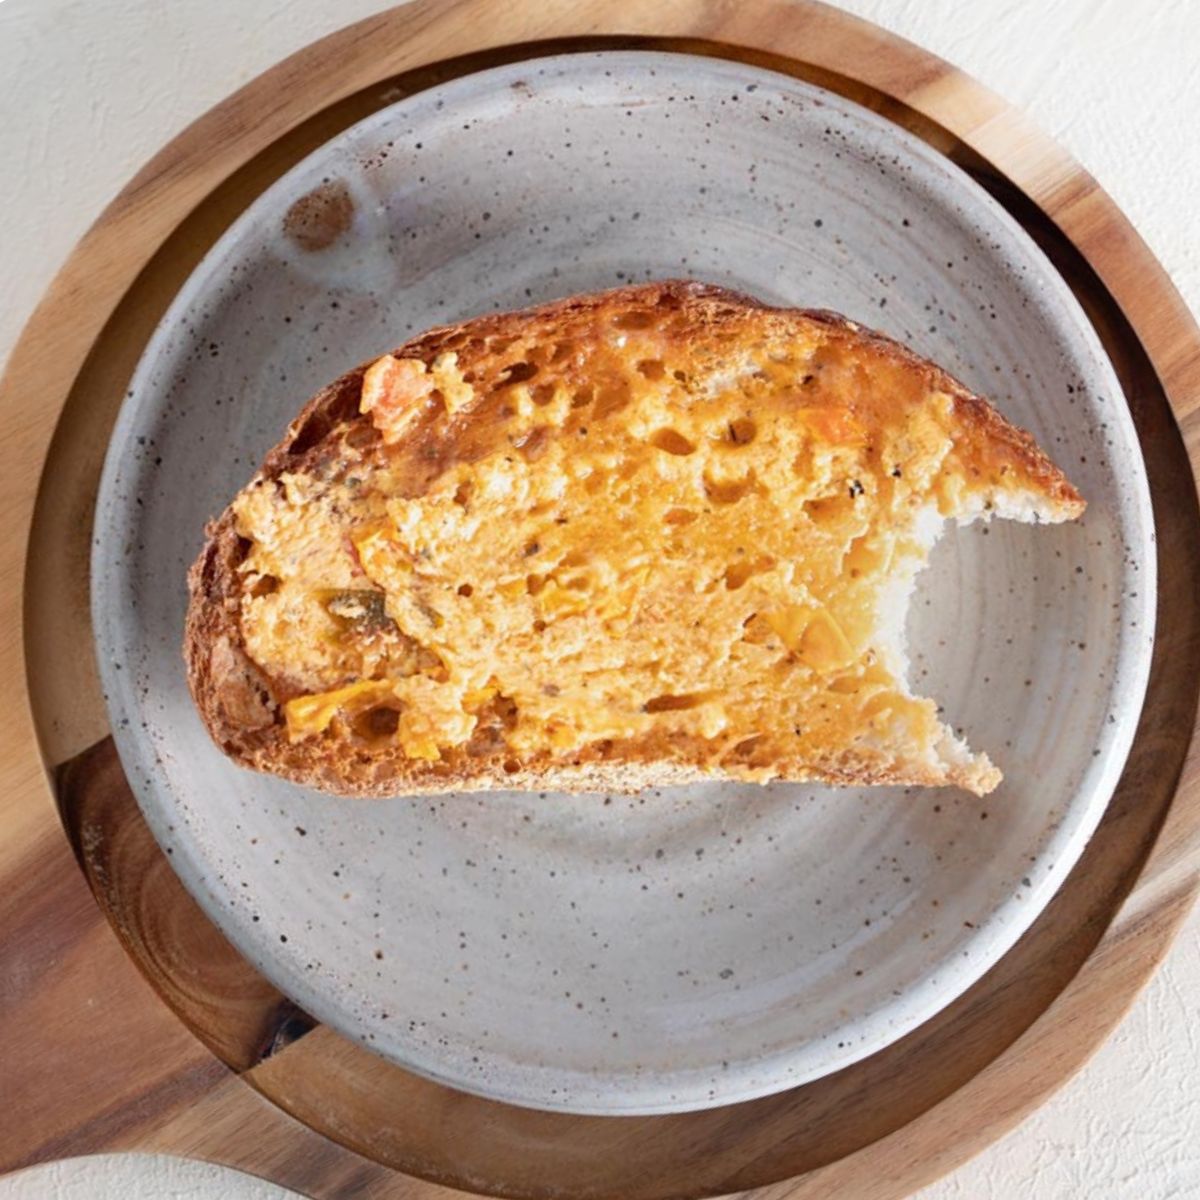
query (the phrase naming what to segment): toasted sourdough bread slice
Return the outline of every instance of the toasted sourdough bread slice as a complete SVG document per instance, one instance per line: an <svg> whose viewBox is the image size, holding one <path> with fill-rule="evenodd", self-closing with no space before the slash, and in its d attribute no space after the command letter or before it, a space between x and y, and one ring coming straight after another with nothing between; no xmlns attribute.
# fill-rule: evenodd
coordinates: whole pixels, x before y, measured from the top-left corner
<svg viewBox="0 0 1200 1200"><path fill-rule="evenodd" d="M517 787L568 791L627 790L713 778L817 780L845 784L955 784L984 795L1001 777L985 755L974 755L905 684L904 618L915 575L946 519L1070 520L1084 501L1030 438L940 369L890 340L829 312L778 310L712 286L670 282L627 288L434 330L330 385L309 403L255 477L214 524L191 574L185 652L194 699L216 742L238 762L336 793L378 795Z"/></svg>

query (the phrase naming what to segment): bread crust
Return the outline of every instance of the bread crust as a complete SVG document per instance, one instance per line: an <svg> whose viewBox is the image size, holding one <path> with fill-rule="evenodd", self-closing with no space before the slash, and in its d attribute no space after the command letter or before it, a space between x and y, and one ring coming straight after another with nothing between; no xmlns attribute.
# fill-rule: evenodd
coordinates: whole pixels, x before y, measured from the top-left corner
<svg viewBox="0 0 1200 1200"><path fill-rule="evenodd" d="M682 735L667 746L640 738L621 743L618 758L588 744L564 761L545 752L518 758L505 746L483 755L452 748L437 762L409 758L398 744L362 749L316 737L290 742L280 712L287 688L266 675L247 653L240 623L244 581L238 571L247 551L232 506L206 526L204 546L188 574L189 599L183 647L189 685L202 720L219 747L239 764L337 794L376 797L469 790L626 791L720 779L744 779L746 774L698 764L705 756ZM1079 514L1084 506L1078 493L1027 433L1010 425L987 403L941 369L891 339L829 311L774 308L731 290L687 281L667 281L567 299L533 309L494 315L430 330L392 352L396 356L430 361L467 328L476 337L552 335L565 319L592 310L652 310L666 306L685 311L693 328L714 332L751 309L767 319L790 323L800 319L821 325L832 339L864 346L952 399L958 419L1017 462L1045 508L1062 520ZM356 424L370 430L370 419L357 411L367 364L361 364L319 392L304 407L247 487L309 468L331 449L331 435ZM859 753L853 761L778 764L778 777L846 785L904 784L921 786L954 783L977 792L982 782L977 764L897 771L883 758L868 767Z"/></svg>

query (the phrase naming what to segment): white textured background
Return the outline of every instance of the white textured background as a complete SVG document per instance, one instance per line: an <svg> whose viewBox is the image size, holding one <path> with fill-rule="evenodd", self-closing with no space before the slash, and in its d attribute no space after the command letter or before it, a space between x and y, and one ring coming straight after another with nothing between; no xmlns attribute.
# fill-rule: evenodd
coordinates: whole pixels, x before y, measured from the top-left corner
<svg viewBox="0 0 1200 1200"><path fill-rule="evenodd" d="M0 8L0 363L56 268L105 202L171 135L269 65L327 32L389 6L374 0L6 0ZM838 0L840 6L892 29L960 66L1029 112L1091 171L1132 218L1196 312L1200 306L1200 0ZM1194 915L1166 964L1115 1036L1080 1076L1023 1126L954 1175L921 1193L921 1200L1156 1200L1200 1197L1200 915ZM209 1166L142 1158L79 1161L0 1180L0 1200L276 1200L286 1193Z"/></svg>

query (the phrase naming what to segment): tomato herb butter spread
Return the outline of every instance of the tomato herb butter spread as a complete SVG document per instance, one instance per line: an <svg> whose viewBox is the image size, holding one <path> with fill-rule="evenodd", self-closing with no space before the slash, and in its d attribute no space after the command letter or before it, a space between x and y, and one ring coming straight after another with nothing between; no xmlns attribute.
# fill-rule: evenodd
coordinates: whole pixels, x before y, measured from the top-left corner
<svg viewBox="0 0 1200 1200"><path fill-rule="evenodd" d="M244 740L255 764L339 790L413 790L413 782L464 788L546 776L550 787L619 786L618 767L633 784L694 778L808 778L842 782L955 783L983 794L1000 780L986 756L973 754L905 684L904 619L914 578L944 522L1001 516L1052 522L1078 515L1083 501L1034 443L942 371L831 313L770 310L715 288L670 283L614 292L438 331L371 363L318 400L226 515L220 596L237 602L221 629L231 661L224 684L253 687L259 707ZM209 709L233 711L209 662ZM204 603L204 584L193 571L193 608Z"/></svg>

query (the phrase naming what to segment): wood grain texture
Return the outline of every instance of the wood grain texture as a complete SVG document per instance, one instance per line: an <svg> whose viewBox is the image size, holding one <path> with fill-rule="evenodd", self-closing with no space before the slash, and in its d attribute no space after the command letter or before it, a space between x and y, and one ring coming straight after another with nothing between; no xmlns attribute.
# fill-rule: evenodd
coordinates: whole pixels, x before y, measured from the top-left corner
<svg viewBox="0 0 1200 1200"><path fill-rule="evenodd" d="M413 1174L468 1188L532 1196L689 1196L763 1187L762 1197L901 1197L956 1165L1013 1126L1087 1060L1154 969L1200 885L1200 788L1191 740L1200 672L1200 563L1194 473L1200 435L1200 333L1158 265L1114 205L1082 170L996 97L938 60L875 28L817 4L756 0L737 5L688 0L528 5L509 11L469 0L408 5L355 25L286 60L198 121L142 170L81 242L28 325L0 385L10 435L0 452L0 498L16 516L0 546L0 668L30 686L0 733L0 1086L20 1117L0 1123L0 1170L65 1153L140 1147L218 1159L319 1196L443 1197L452 1193ZM1121 376L1147 457L1160 543L1159 632L1148 701L1133 754L1109 813L1067 884L1019 945L959 1001L912 1035L863 1063L790 1093L706 1113L650 1118L581 1118L530 1112L461 1095L409 1075L305 1019L226 944L179 884L138 814L113 752L87 648L86 555L99 463L132 366L163 308L214 237L280 172L337 130L399 96L480 66L580 46L641 44L652 35L658 47L736 56L834 88L913 130L980 179L1041 242L1082 300ZM44 764L66 763L58 774L61 823Z"/></svg>

